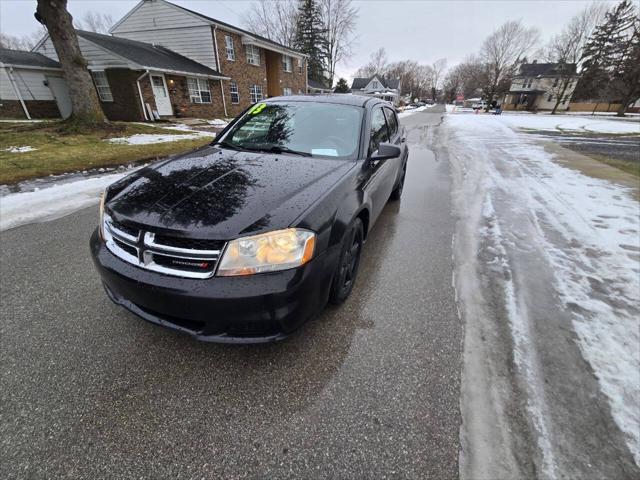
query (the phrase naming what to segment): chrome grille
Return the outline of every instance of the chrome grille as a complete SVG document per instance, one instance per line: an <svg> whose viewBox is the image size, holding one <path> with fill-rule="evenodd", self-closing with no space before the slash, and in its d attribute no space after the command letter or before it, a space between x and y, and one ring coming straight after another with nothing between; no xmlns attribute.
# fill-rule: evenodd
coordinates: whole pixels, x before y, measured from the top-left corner
<svg viewBox="0 0 640 480"><path fill-rule="evenodd" d="M105 214L103 228L106 246L115 255L123 260L136 266L160 273L176 276L191 278L208 278L212 277L225 242L205 240L191 240L157 235L152 232L140 230L114 222L109 216ZM187 248L187 246L196 247L206 248ZM177 240L172 242L167 239Z"/></svg>

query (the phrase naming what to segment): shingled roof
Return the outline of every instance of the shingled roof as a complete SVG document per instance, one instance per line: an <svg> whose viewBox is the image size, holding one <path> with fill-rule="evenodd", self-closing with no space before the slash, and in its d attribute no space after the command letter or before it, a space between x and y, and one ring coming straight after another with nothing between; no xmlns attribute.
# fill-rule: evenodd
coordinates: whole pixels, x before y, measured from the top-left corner
<svg viewBox="0 0 640 480"><path fill-rule="evenodd" d="M138 65L148 68L168 71L226 78L225 76L213 69L192 60L162 46L141 42L119 37L78 30L77 34L83 38Z"/></svg>
<svg viewBox="0 0 640 480"><path fill-rule="evenodd" d="M4 48L0 48L0 61L6 65L17 66L28 66L40 68L48 68L57 69L61 68L59 63L39 53L33 52L14 50Z"/></svg>
<svg viewBox="0 0 640 480"><path fill-rule="evenodd" d="M561 74L576 74L576 64L544 63L527 63L520 66L518 77L545 77L547 76L552 77Z"/></svg>
<svg viewBox="0 0 640 480"><path fill-rule="evenodd" d="M363 77L358 77L354 78L351 88L355 90L364 89L370 82L374 77L378 78L385 89L398 89L400 80L396 78L397 79L388 79L382 76L378 75L373 75L375 76L365 78Z"/></svg>

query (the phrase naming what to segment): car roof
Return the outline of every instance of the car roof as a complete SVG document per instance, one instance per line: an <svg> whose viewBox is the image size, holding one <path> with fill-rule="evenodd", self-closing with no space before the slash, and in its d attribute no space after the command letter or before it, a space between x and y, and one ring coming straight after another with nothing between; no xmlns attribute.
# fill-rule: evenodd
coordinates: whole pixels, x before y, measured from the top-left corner
<svg viewBox="0 0 640 480"><path fill-rule="evenodd" d="M266 103L273 102L280 102L284 101L291 102L328 103L347 105L350 105L369 108L370 107L377 104L388 104L388 102L375 98L366 96L343 94L325 94L321 95L298 95L273 97L265 100Z"/></svg>

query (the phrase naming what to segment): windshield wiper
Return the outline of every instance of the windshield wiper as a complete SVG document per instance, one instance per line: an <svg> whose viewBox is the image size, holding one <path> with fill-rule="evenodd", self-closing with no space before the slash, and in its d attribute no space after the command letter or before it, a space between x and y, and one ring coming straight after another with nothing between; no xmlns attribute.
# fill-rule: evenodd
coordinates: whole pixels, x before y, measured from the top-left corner
<svg viewBox="0 0 640 480"><path fill-rule="evenodd" d="M302 151L293 150L285 146L275 145L267 147L261 147L257 150L274 153L286 153L298 155L308 157L312 157L311 153Z"/></svg>
<svg viewBox="0 0 640 480"><path fill-rule="evenodd" d="M248 149L235 144L229 143L230 142L220 141L222 142L217 142L216 145L219 145L225 148L226 148L238 151L251 151L251 149Z"/></svg>

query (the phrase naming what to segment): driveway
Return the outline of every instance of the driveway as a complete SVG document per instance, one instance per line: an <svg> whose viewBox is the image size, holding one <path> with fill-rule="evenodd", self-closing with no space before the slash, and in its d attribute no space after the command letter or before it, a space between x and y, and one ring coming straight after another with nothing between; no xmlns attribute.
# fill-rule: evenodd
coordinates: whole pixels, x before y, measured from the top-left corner
<svg viewBox="0 0 640 480"><path fill-rule="evenodd" d="M234 347L199 343L189 338L148 324L112 304L105 296L89 256L88 239L97 222L96 207L54 221L22 227L2 233L0 290L2 306L0 358L2 417L0 424L0 478L430 478L458 478L460 413L459 403L462 335L452 288L452 233L449 166L426 149L432 126L440 121L441 113L417 113L405 118L411 151L403 201L388 204L367 241L358 282L350 300L340 308L330 308L288 341L274 345Z"/></svg>

